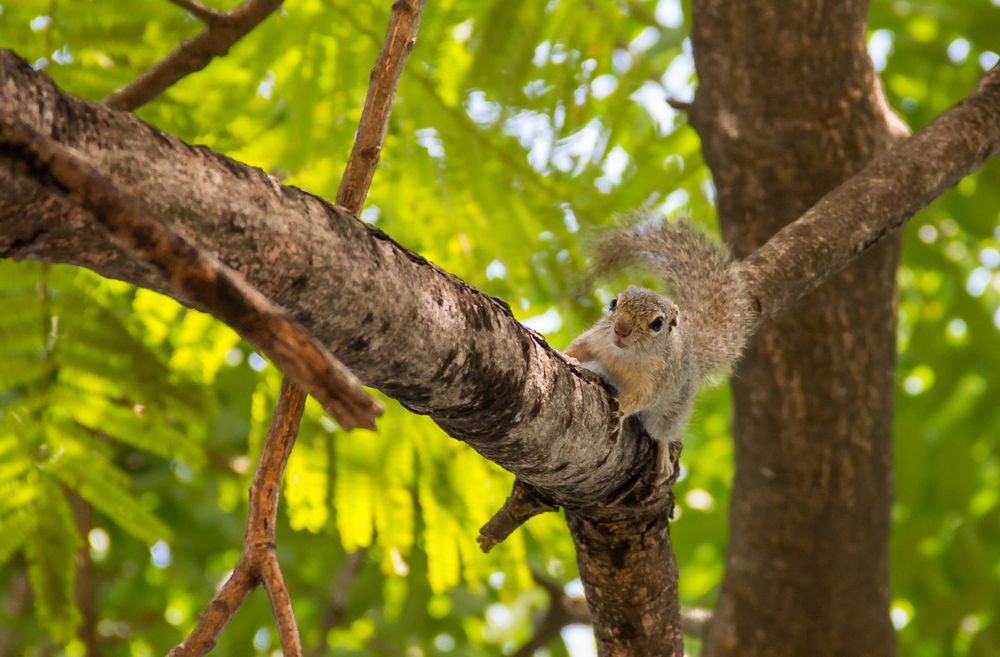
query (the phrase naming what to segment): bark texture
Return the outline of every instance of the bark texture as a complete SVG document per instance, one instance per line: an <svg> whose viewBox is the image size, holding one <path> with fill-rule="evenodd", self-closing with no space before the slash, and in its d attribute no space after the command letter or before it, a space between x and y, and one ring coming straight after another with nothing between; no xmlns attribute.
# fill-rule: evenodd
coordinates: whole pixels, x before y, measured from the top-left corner
<svg viewBox="0 0 1000 657"><path fill-rule="evenodd" d="M862 258L812 292L755 337L734 376L736 467L730 514L731 536L722 591L706 640L705 653L711 657L893 655L895 638L889 619L888 541L892 483L892 433L896 311L894 286L900 236L894 233ZM691 115L717 186L719 214L724 234L738 256L745 257L903 135L895 118L889 113L866 51L866 1L762 0L734 3L721 0L695 2L693 44L700 84ZM799 291L810 270L829 270L807 246L792 258L770 259L769 292L789 281ZM771 294L759 302L764 320L772 316ZM888 181L881 177L874 186L883 190Z"/></svg>
<svg viewBox="0 0 1000 657"><path fill-rule="evenodd" d="M595 508L637 481L651 460L649 441L618 437L613 400L596 378L571 365L540 336L521 327L504 302L491 298L394 242L391 238L341 208L204 148L192 147L130 115L67 95L13 54L0 51L0 108L77 151L135 197L143 198L148 212L243 276L267 298L279 303L367 384L379 388L414 411L430 415L447 432L543 491L562 507ZM155 269L114 244L86 212L21 172L0 152L0 256L76 263L109 277L128 280L192 302L181 295ZM581 442L580 436L603 437Z"/></svg>

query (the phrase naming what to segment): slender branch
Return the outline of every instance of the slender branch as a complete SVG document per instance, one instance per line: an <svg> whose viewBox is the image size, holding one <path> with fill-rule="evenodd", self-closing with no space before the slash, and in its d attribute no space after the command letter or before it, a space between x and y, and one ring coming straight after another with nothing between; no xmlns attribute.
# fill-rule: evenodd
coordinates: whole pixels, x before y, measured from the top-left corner
<svg viewBox="0 0 1000 657"><path fill-rule="evenodd" d="M201 657L212 649L219 634L257 585L263 581L269 595L285 654L290 657L301 657L301 649L290 601L275 553L275 538L280 480L294 442L304 408L305 393L284 382L277 406L249 492L249 511L242 555L231 576L202 613L196 626L188 637L171 651L167 657Z"/></svg>
<svg viewBox="0 0 1000 657"><path fill-rule="evenodd" d="M704 638L706 632L713 615L712 610L706 608L697 607L683 610L681 619L683 631L685 635L698 638Z"/></svg>
<svg viewBox="0 0 1000 657"><path fill-rule="evenodd" d="M361 548L347 555L333 583L329 599L322 615L320 630L320 641L309 651L310 657L320 657L326 653L326 640L330 631L345 624L347 607L353 584L361 572L367 556L367 548Z"/></svg>
<svg viewBox="0 0 1000 657"><path fill-rule="evenodd" d="M208 7L197 0L168 0L172 3L185 10L203 22L210 25L225 19L226 13ZM134 107L128 109L135 109Z"/></svg>
<svg viewBox="0 0 1000 657"><path fill-rule="evenodd" d="M205 22L206 26L202 32L182 44L131 82L111 93L104 101L107 105L126 110L133 110L156 98L168 88L183 78L206 67L214 58L226 54L233 45L271 14L282 4L282 0L248 0L241 5L227 12L216 12L205 7L195 0L170 0Z"/></svg>
<svg viewBox="0 0 1000 657"><path fill-rule="evenodd" d="M407 57L414 44L425 0L397 0L393 3L390 21L382 49L371 73L371 80L357 134L337 195L337 202L355 214L360 213L379 159L397 86Z"/></svg>
<svg viewBox="0 0 1000 657"><path fill-rule="evenodd" d="M85 542L77 552L77 586L76 597L77 605L81 612L81 625L78 632L85 649L85 657L97 657L101 655L100 642L97 630L98 620L97 597L97 575L86 539L93 527L93 507L76 492L65 489L73 508L77 530L80 536L85 537Z"/></svg>
<svg viewBox="0 0 1000 657"><path fill-rule="evenodd" d="M244 281L243 277L223 265L159 222L149 217L135 198L117 188L113 182L75 152L44 136L15 117L4 117L0 126L0 143L34 169L50 176L60 188L95 217L115 239L157 268L180 294L197 304L209 309L273 359L278 366L298 381L323 404L324 408L345 428L363 427L374 428L374 418L382 413L380 405L365 392L357 378L280 309Z"/></svg>
<svg viewBox="0 0 1000 657"><path fill-rule="evenodd" d="M181 643L170 651L167 657L200 657L208 653L215 645L218 636L256 586L256 576L244 557L236 566L230 576L202 613L194 629Z"/></svg>
<svg viewBox="0 0 1000 657"><path fill-rule="evenodd" d="M1000 152L1000 67L999 63L983 76L973 93L911 137L900 142L824 197L797 220L783 228L765 244L743 261L753 295L760 309L759 326L771 320L795 301L903 225L907 220L950 187Z"/></svg>
<svg viewBox="0 0 1000 657"><path fill-rule="evenodd" d="M566 626L576 624L590 624L590 617L583 596L567 596L562 585L537 569L531 568L534 581L545 590L549 599L549 604L544 614L537 624L531 638L510 657L531 657L537 650L545 647L558 637Z"/></svg>
<svg viewBox="0 0 1000 657"><path fill-rule="evenodd" d="M668 97L665 102L672 108L678 111L687 113L691 111L694 105L691 101L685 101L672 97Z"/></svg>
<svg viewBox="0 0 1000 657"><path fill-rule="evenodd" d="M273 550L268 552L262 567L261 575L263 584L268 594L278 629L284 657L302 657L302 649L297 625L287 588L284 581L279 562Z"/></svg>

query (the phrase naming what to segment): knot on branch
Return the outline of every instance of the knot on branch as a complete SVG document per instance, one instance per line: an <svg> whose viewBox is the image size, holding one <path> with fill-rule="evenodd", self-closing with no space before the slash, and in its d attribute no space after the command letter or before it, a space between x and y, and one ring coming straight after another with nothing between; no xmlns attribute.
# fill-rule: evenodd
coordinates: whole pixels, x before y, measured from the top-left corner
<svg viewBox="0 0 1000 657"><path fill-rule="evenodd" d="M543 512L555 511L558 507L549 502L533 487L519 480L515 480L511 493L503 505L481 529L477 541L484 553L488 553L493 547L507 538L512 532L529 519Z"/></svg>

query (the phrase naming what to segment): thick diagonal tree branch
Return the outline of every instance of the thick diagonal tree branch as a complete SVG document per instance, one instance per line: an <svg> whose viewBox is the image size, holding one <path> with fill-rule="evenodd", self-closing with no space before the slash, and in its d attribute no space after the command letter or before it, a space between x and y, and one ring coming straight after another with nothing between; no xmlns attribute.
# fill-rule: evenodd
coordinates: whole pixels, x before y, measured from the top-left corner
<svg viewBox="0 0 1000 657"><path fill-rule="evenodd" d="M346 428L364 427L375 429L374 418L381 414L381 405L365 392L357 378L280 309L251 287L237 274L148 216L137 200L121 190L74 151L43 135L12 115L0 118L0 146L7 154L19 159L44 180L48 178L108 230L112 239L154 267L180 295L207 308L269 356L320 401L333 418Z"/></svg>
<svg viewBox="0 0 1000 657"><path fill-rule="evenodd" d="M216 57L225 55L233 45L276 10L284 0L248 0L241 5L227 12L212 11L196 0L170 0L192 13L206 24L205 29L194 37L186 41L131 82L111 93L103 102L118 109L133 110L155 98L181 79L204 68Z"/></svg>
<svg viewBox="0 0 1000 657"><path fill-rule="evenodd" d="M667 497L655 493L644 477L653 463L653 446L629 432L616 440L615 406L603 386L514 320L508 308L392 241L388 236L321 199L282 185L262 173L205 149L191 147L127 115L96 106L59 91L47 78L7 52L0 56L0 111L15 115L77 149L146 201L152 212L245 275L252 284L290 311L365 381L433 419L447 431L566 508L578 550L592 614L603 654L624 654L628 649L677 650L680 640L677 619L675 582L666 526ZM96 229L88 216L0 157L0 255L75 263L175 295L168 282L147 264L131 258ZM958 145L976 143L975 153L994 154L1000 146L1000 125L970 131L941 119L925 128L947 156L932 162L897 148L880 161L900 178L913 180L912 196L926 201L980 164L982 155L969 160ZM896 208L859 203L852 221L889 228L897 223ZM979 86L969 104L994 107L1000 91L992 82ZM829 231L841 230L832 205L819 204L813 222ZM758 300L771 316L781 309L766 290L758 290ZM909 175L929 168L939 172L933 177ZM857 252L845 251L839 267Z"/></svg>

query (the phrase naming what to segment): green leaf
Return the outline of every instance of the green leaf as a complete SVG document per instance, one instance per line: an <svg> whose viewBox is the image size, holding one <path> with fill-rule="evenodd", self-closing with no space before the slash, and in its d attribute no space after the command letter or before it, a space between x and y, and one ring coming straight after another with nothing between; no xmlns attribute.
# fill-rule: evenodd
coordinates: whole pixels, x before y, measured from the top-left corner
<svg viewBox="0 0 1000 657"><path fill-rule="evenodd" d="M81 544L69 505L57 486L50 483L42 485L41 492L35 504L36 527L34 532L28 535L25 545L28 564L28 573L34 596L36 612L40 621L55 642L62 644L72 639L81 619L76 604L76 583L75 554Z"/></svg>

